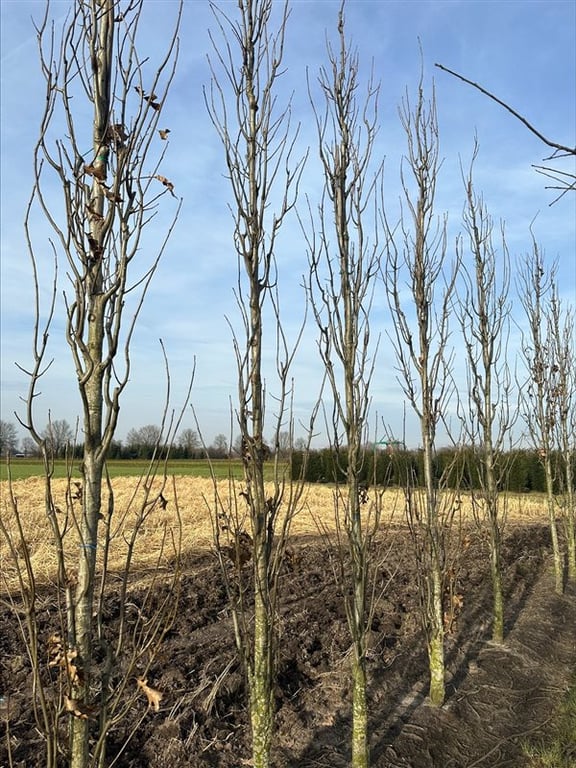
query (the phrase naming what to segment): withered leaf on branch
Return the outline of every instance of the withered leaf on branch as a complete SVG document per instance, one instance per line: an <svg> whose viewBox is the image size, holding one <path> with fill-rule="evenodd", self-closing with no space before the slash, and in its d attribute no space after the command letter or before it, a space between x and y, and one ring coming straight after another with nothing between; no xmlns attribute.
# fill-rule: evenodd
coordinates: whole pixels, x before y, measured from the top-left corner
<svg viewBox="0 0 576 768"><path fill-rule="evenodd" d="M148 686L146 678L137 678L136 681L138 686L146 696L148 701L148 705L154 709L157 713L159 710L160 702L164 695L159 691Z"/></svg>
<svg viewBox="0 0 576 768"><path fill-rule="evenodd" d="M170 192L174 197L174 184L168 180L165 176L159 175L155 175L154 178L160 181Z"/></svg>
<svg viewBox="0 0 576 768"><path fill-rule="evenodd" d="M164 510L166 509L168 504L168 500L164 497L162 493L160 493L158 499L161 509Z"/></svg>
<svg viewBox="0 0 576 768"><path fill-rule="evenodd" d="M58 633L52 633L47 639L48 667L57 666L60 664L60 660L64 651L64 646L61 635Z"/></svg>
<svg viewBox="0 0 576 768"><path fill-rule="evenodd" d="M67 711L72 713L76 717L86 720L90 718L95 718L98 714L98 707L80 702L78 700L70 698L65 694L64 697L65 706Z"/></svg>
<svg viewBox="0 0 576 768"><path fill-rule="evenodd" d="M250 535L244 531L238 531L235 536L235 541L232 546L222 547L222 552L228 556L233 563L241 568L250 561L252 557L253 541Z"/></svg>
<svg viewBox="0 0 576 768"><path fill-rule="evenodd" d="M128 135L125 129L125 126L121 123L116 123L108 126L106 134L106 141L114 141L118 147L122 147L124 143L128 138Z"/></svg>
<svg viewBox="0 0 576 768"><path fill-rule="evenodd" d="M78 654L77 649L67 651L65 658L62 658L61 665L66 671L70 681L73 685L76 684L82 685L84 681L82 671L74 662Z"/></svg>
<svg viewBox="0 0 576 768"><path fill-rule="evenodd" d="M463 595L459 594L455 594L450 597L448 609L443 614L445 632L448 634L452 634L457 621L462 611L464 603Z"/></svg>
<svg viewBox="0 0 576 768"><path fill-rule="evenodd" d="M85 164L84 167L84 172L92 176L99 181L104 181L106 177L105 170L105 165L100 165L96 166L92 164Z"/></svg>
<svg viewBox="0 0 576 768"><path fill-rule="evenodd" d="M148 102L149 106L154 110L159 111L162 105L158 102L158 97L153 93L147 95L145 91L138 85L134 87L136 91L141 98Z"/></svg>
<svg viewBox="0 0 576 768"><path fill-rule="evenodd" d="M163 140L167 140L168 138L168 134L171 132L169 128L165 128L167 129L159 129L159 134L161 139Z"/></svg>
<svg viewBox="0 0 576 768"><path fill-rule="evenodd" d="M66 585L70 587L76 587L78 583L78 574L76 569L70 569L66 571Z"/></svg>
<svg viewBox="0 0 576 768"><path fill-rule="evenodd" d="M65 650L64 643L59 633L54 633L49 636L47 641L48 653L48 667L58 667L66 672L68 678L71 684L83 684L83 678L82 671L75 662L79 652L75 649Z"/></svg>

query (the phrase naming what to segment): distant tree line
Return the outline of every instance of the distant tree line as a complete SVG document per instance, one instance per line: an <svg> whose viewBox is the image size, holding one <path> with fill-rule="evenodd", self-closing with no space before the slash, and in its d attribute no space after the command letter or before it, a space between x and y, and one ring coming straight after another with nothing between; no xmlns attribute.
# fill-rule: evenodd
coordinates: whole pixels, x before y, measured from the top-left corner
<svg viewBox="0 0 576 768"><path fill-rule="evenodd" d="M133 428L128 432L124 441L112 440L106 458L113 460L149 460L153 458L165 458L168 454L173 459L203 459L207 457L215 459L242 457L242 437L238 435L230 446L227 436L221 433L217 434L209 445L204 445L197 431L185 427L171 444L167 444L160 427L154 424L149 424L139 428ZM48 449L56 460L66 458L79 459L83 457L84 444L78 441L74 431L66 420L55 420L49 422L41 435L47 442ZM33 458L41 454L35 442L28 436L19 441L17 426L13 422L0 421L0 456L21 456ZM272 456L275 452L288 457L290 450L290 436L288 432L280 432L277 446L270 446L265 443L265 457ZM295 447L302 449L305 441L301 438L295 440Z"/></svg>
<svg viewBox="0 0 576 768"><path fill-rule="evenodd" d="M236 439L231 448L225 434L217 434L210 445L204 446L197 432L187 428L182 430L172 445L166 445L163 441L160 427L152 424L128 431L125 441L113 440L107 456L112 460L149 460L154 457L163 458L169 453L170 458L179 460L212 458L223 459L241 455L240 437ZM408 480L418 486L424 483L424 459L422 450L407 450L395 448L391 451L366 449L359 480L366 486L374 485L403 487ZM546 477L543 461L538 451L531 449L518 449L501 454L498 474L502 478L500 490L521 493L546 492ZM448 487L465 491L479 488L478 463L475 451L471 448L441 448L434 456L434 472L437 480L443 478ZM304 481L312 483L343 483L346 477L347 465L346 453L343 449L338 462L334 461L333 450L328 447L309 451L304 472ZM73 430L66 420L55 420L46 426L43 435L51 445L54 458L82 458L83 444L75 442ZM33 458L37 453L37 446L29 438L19 441L15 425L9 422L1 421L0 444L2 455L23 455ZM296 440L296 448L291 457L292 478L299 478L306 453L301 448L301 440ZM552 461L555 493L564 492L560 453L552 452ZM278 446L266 446L269 457L274 455L275 449L288 457L290 449L283 438Z"/></svg>
<svg viewBox="0 0 576 768"><path fill-rule="evenodd" d="M395 450L391 452L379 450L366 450L360 476L361 482L368 487L372 485L404 487L408 481L417 486L424 485L424 459L422 450ZM503 454L499 460L498 475L502 478L500 490L521 493L546 492L546 479L542 459L536 450L518 449ZM475 452L470 448L446 448L438 451L434 458L434 472L437 479L443 478L447 487L464 491L480 488L478 463ZM342 452L337 463L329 447L309 452L304 471L305 481L312 483L344 483L346 476L346 452ZM292 457L291 470L294 478L300 475L305 457L304 452L296 451ZM555 476L555 493L563 492L561 471L556 471ZM553 466L561 467L561 456L557 452L553 457Z"/></svg>

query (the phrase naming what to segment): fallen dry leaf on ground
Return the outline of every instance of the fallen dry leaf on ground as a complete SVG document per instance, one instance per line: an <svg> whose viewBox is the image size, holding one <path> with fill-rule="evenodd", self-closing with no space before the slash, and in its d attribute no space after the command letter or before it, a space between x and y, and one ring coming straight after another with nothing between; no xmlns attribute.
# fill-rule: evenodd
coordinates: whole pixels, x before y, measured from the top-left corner
<svg viewBox="0 0 576 768"><path fill-rule="evenodd" d="M146 696L148 701L149 706L153 708L157 713L159 710L160 701L163 699L163 694L159 691L148 686L147 683L147 679L137 678L136 682L138 686Z"/></svg>

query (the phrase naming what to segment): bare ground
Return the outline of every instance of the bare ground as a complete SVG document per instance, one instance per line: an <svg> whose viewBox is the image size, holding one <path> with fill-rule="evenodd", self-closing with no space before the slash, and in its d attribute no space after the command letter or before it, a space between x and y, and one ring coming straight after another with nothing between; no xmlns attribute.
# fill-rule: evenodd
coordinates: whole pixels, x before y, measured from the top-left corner
<svg viewBox="0 0 576 768"><path fill-rule="evenodd" d="M426 701L426 660L421 637L410 541L405 530L388 531L382 550L388 554L379 571L379 587L383 589L371 626L369 666L372 764L378 768L520 768L527 765L522 746L544 729L576 669L576 595L573 589L556 597L549 573L549 539L547 527L536 523L511 526L504 547L508 637L502 647L489 643L491 592L483 546L473 533L457 574L456 588L463 604L447 638L448 694L444 707L433 709ZM112 761L135 723L145 713L143 724L115 764L123 768L234 768L249 763L250 751L243 679L236 659L231 622L216 558L205 552L186 556L177 619L148 675L149 684L164 693L159 712L145 712L145 698L136 699L127 719L111 732L108 754ZM349 765L350 693L348 670L349 636L339 588L335 584L324 542L308 535L295 540L286 566L277 693L277 726L273 764L277 768L338 768ZM13 767L34 768L45 765L41 738L33 723L30 665L16 624L5 603L0 606L0 696L4 696L3 719L8 720ZM47 595L39 619L44 637L51 631L55 609ZM109 606L107 630L113 635L116 619L114 599ZM0 767L8 766L7 737L0 744ZM130 597L138 605L138 587Z"/></svg>

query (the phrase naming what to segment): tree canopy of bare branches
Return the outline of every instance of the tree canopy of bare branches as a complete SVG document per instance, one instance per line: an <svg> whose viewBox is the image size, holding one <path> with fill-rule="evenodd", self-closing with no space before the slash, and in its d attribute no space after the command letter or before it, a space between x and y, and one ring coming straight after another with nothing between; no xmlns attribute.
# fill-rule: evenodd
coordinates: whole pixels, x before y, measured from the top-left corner
<svg viewBox="0 0 576 768"><path fill-rule="evenodd" d="M473 471L477 477L480 491L473 491L473 506L476 518L486 530L489 543L493 594L492 639L497 643L504 640L504 599L502 583L501 546L505 522L505 499L498 490L506 485L506 465L502 458L510 441L515 419L511 405L512 379L507 360L510 319L510 273L509 258L503 226L499 249L495 241L492 221L482 197L474 190L473 166L479 151L476 144L469 172L465 178L466 200L463 216L466 244L462 238L457 244L461 254L463 287L458 298L457 310L467 355L467 383L468 397L459 405L459 414L467 444L473 448Z"/></svg>
<svg viewBox="0 0 576 768"><path fill-rule="evenodd" d="M438 125L434 92L429 102L425 99L422 77L414 105L407 95L400 110L400 118L407 137L408 151L401 170L404 210L397 234L390 232L385 281L395 334L392 338L399 366L401 384L408 401L419 420L424 464L424 489L415 489L411 478L406 478L406 503L408 520L414 540L422 608L422 623L426 636L430 674L430 700L435 705L442 705L445 695L445 683L443 606L448 571L447 544L454 508L449 498L440 492L442 481L437 479L433 470L437 428L445 420L452 390L452 354L449 348L449 320L459 264L458 259L446 270L446 219L437 217L435 211L435 195L440 166ZM404 299L404 283L408 286L410 299Z"/></svg>
<svg viewBox="0 0 576 768"><path fill-rule="evenodd" d="M344 9L341 5L338 20L338 41L334 48L329 42L327 49L328 64L320 70L318 81L321 96L317 103L309 85L310 97L316 120L320 158L324 173L324 188L316 215L310 212L311 223L307 234L310 268L308 286L311 304L320 335L318 345L333 403L332 414L327 423L333 455L334 480L343 475L347 480L341 489L337 481L335 492L335 510L340 549L337 553L347 616L352 640L352 767L367 768L369 762L366 662L368 630L373 602L370 587L373 574L371 545L379 521L377 497L369 500L360 478L366 457L371 382L377 345L371 338L369 321L374 288L380 272L382 250L378 235L377 205L381 198L382 165L372 160L377 127L378 88L370 79L363 97L358 52L351 49L345 35ZM350 574L344 564L349 560Z"/></svg>
<svg viewBox="0 0 576 768"><path fill-rule="evenodd" d="M522 412L531 442L539 454L546 478L547 503L553 553L556 591L562 594L564 587L564 556L561 548L558 519L564 519L569 573L572 579L576 571L576 547L574 539L574 499L573 482L575 402L574 397L574 323L573 310L563 312L557 289L556 265L548 266L541 248L534 240L532 250L527 256L518 274L519 291L527 322L527 331L523 334L522 355L526 370L526 380L521 387L522 397L521 402ZM560 488L564 490L560 495L555 490Z"/></svg>
<svg viewBox="0 0 576 768"><path fill-rule="evenodd" d="M176 6L174 32L156 69L139 55L136 44L144 4L139 0L122 9L116 0L75 0L60 32L51 20L49 3L37 28L40 64L45 83L45 102L34 157L35 181L24 225L33 269L37 321L33 333L34 360L28 369L29 387L23 425L44 452L47 489L47 513L50 517L59 564L59 587L66 593L65 649L75 657L78 674L69 676L66 691L70 721L69 765L74 768L104 763L106 733L114 721L107 686L94 664L95 629L93 620L98 603L97 557L102 546L105 563L109 530L102 539L103 508L111 512L114 500L105 473L106 457L115 433L121 397L130 375L130 342L144 297L180 210L171 183L160 173L167 146L157 138L158 121L165 104L176 66L181 5ZM56 516L50 492L50 447L57 421L46 436L36 427L35 408L39 384L51 362L47 360L49 331L59 311L57 269L63 262L68 280L63 292L63 323L74 366L81 406L80 426L83 444L82 481L63 522ZM174 217L148 264L137 263L147 225L160 205L171 205ZM43 250L35 242L35 220L39 210L54 233L50 241L55 267L49 306L44 310L40 303L45 291ZM64 558L63 539L72 529L79 539L75 579L70 578L72 567ZM90 723L82 708L99 712L100 729L96 750L90 750ZM44 726L51 744L57 730L45 717ZM48 765L56 765L57 754L48 755ZM108 487L108 502L102 497Z"/></svg>
<svg viewBox="0 0 576 768"><path fill-rule="evenodd" d="M244 470L243 488L231 481L230 504L224 506L215 491L215 529L216 543L232 609L236 642L246 675L252 734L252 756L254 768L266 768L270 763L274 717L274 687L277 640L277 614L279 579L291 520L297 508L302 486L288 482L285 458L279 453L280 444L286 445L285 432L289 431L289 445L293 443L291 364L295 348L286 337L281 320L275 255L277 238L286 217L295 204L304 159L292 160L296 132L290 127L290 104L280 106L277 96L289 10L286 3L273 4L272 0L239 0L237 16L228 15L228 10L212 5L221 39L213 37L212 82L205 96L207 108L223 147L232 193L233 240L238 261L237 306L240 318L238 324L229 318L238 373L238 404L235 415ZM267 419L267 391L264 383L263 354L267 342L275 345L277 382L272 419L274 475L271 490L264 483L264 463L269 453L263 436ZM253 597L249 594L242 568L250 561L253 571ZM232 559L233 573L228 570Z"/></svg>

